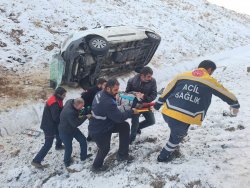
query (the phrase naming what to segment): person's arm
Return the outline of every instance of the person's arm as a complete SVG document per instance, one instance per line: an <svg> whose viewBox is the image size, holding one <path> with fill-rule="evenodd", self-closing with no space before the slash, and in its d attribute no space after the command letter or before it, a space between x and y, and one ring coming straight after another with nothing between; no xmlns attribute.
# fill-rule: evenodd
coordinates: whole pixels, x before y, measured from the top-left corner
<svg viewBox="0 0 250 188"><path fill-rule="evenodd" d="M155 104L154 107L157 110L159 110L166 100L171 93L171 92L175 87L178 80L177 77L171 81L164 90L162 94L158 99Z"/></svg>
<svg viewBox="0 0 250 188"><path fill-rule="evenodd" d="M57 102L56 102L49 107L50 109L50 110L52 117L53 121L57 124L59 124L60 120L60 114L61 110Z"/></svg>
<svg viewBox="0 0 250 188"><path fill-rule="evenodd" d="M229 91L225 88L224 88L222 84L219 83L216 79L212 78L208 85L211 89L213 94L221 99L233 108L235 109L239 109L240 108L240 104L239 104L238 100L234 94Z"/></svg>
<svg viewBox="0 0 250 188"><path fill-rule="evenodd" d="M148 95L144 95L143 102L151 102L156 99L157 95L157 85L155 80L153 80L153 82L150 94Z"/></svg>
<svg viewBox="0 0 250 188"><path fill-rule="evenodd" d="M129 79L127 84L126 91L124 92L128 93L132 91L133 91L132 83L132 79L133 78Z"/></svg>
<svg viewBox="0 0 250 188"><path fill-rule="evenodd" d="M85 91L81 93L81 97L84 101L85 100L87 93L87 91Z"/></svg>
<svg viewBox="0 0 250 188"><path fill-rule="evenodd" d="M89 89L89 90L81 94L83 95L81 96L84 101L86 102L90 100L92 94L92 90Z"/></svg>
<svg viewBox="0 0 250 188"><path fill-rule="evenodd" d="M71 124L69 125L75 128L81 125L87 118L88 117L84 115L80 117L79 118L78 114L71 112L73 113L68 113L67 116L68 123Z"/></svg>
<svg viewBox="0 0 250 188"><path fill-rule="evenodd" d="M131 110L129 110L122 112L119 110L115 101L111 101L113 102L109 102L106 106L105 104L106 108L106 112L107 118L108 118L117 123L121 123L125 121L127 119L132 117L133 112L132 108Z"/></svg>

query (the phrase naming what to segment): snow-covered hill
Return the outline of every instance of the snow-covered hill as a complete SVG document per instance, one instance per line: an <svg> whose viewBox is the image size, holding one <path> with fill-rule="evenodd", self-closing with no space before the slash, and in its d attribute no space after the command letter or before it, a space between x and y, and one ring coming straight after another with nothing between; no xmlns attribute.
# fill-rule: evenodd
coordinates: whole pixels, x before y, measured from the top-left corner
<svg viewBox="0 0 250 188"><path fill-rule="evenodd" d="M154 63L161 64L177 63L184 59L190 59L201 55L213 53L227 49L249 44L250 38L250 17L238 14L234 12L210 4L204 0L140 0L136 1L132 0L73 0L69 1L53 0L37 0L35 1L25 0L0 1L0 43L1 47L0 58L0 64L11 69L19 70L23 67L37 66L42 67L47 63L54 52L59 50L58 47L68 34L77 30L85 28L93 28L97 26L118 25L141 25L156 30L162 37L162 42L159 49L156 54Z"/></svg>
<svg viewBox="0 0 250 188"><path fill-rule="evenodd" d="M1 187L84 187L88 188L93 187L162 187L204 187L247 188L250 184L250 143L249 137L250 131L249 123L250 119L250 97L250 92L249 85L250 73L247 73L247 68L250 64L250 46L247 46L206 58L214 60L219 67L215 73L214 77L218 79L229 89L236 94L241 104L241 108L238 117L231 118L222 116L222 111L228 109L227 105L217 98L213 98L211 107L208 112L206 120L201 127L193 126L190 128L189 135L181 145L180 157L169 163L160 163L156 162L156 158L162 146L164 146L169 135L169 130L160 113L155 111L156 119L156 125L143 130L141 135L135 144L130 147L130 151L136 158L132 164L119 163L114 160L114 154L118 147L118 136L114 135L112 141L110 154L106 161L110 165L110 169L106 172L99 174L94 174L90 170L93 159L89 160L84 163L80 162L79 155L79 145L74 142L74 150L73 154L75 162L74 167L82 172L68 173L62 164L63 152L53 150L45 157L45 162L50 164L50 167L44 171L35 169L30 165L31 160L43 143L43 136L36 138L21 134L21 131L13 136L8 136L1 138L0 153L1 151L0 176ZM96 147L94 143L89 143L89 152L96 153ZM190 68L196 66L200 59L189 62ZM86 123L80 127L82 131L87 135L87 125ZM72 97L77 92L70 92L68 97ZM33 122L33 126L39 127L39 122ZM30 116L28 122L37 118ZM18 117L13 119L18 121ZM126 84L123 82L122 87ZM168 82L164 81L164 85Z"/></svg>

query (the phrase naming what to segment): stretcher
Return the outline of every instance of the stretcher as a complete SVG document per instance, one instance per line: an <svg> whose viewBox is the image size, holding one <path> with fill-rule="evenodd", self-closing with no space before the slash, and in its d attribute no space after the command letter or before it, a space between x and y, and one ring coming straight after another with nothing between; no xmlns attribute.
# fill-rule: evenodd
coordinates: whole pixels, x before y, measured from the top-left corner
<svg viewBox="0 0 250 188"><path fill-rule="evenodd" d="M140 113L151 111L151 109L155 104L155 102L149 102L151 103L146 103L138 104L141 106L136 107L136 110Z"/></svg>

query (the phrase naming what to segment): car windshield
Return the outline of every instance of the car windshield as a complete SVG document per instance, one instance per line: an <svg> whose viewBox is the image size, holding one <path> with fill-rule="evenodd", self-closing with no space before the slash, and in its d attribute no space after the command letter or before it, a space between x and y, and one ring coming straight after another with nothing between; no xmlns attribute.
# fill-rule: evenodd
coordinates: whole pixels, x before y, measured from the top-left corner
<svg viewBox="0 0 250 188"><path fill-rule="evenodd" d="M53 54L50 64L50 80L53 81L52 85L51 86L55 88L57 88L60 84L62 80L62 77L64 73L64 69L65 67L64 62L60 55L61 54L55 54L54 56Z"/></svg>

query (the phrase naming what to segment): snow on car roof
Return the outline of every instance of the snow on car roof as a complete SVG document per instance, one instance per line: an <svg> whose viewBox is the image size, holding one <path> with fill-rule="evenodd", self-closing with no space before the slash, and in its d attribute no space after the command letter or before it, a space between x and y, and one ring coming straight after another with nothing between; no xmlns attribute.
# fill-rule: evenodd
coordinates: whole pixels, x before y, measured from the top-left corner
<svg viewBox="0 0 250 188"><path fill-rule="evenodd" d="M112 27L105 27L80 31L74 33L70 35L69 36L63 43L61 49L62 52L65 51L68 46L71 42L79 39L88 35L98 35L103 37L108 41L111 43L128 42L128 41L141 40L145 38L147 38L147 36L144 31L155 32L152 30L148 29L141 26L131 26L133 27L125 26L114 26Z"/></svg>

